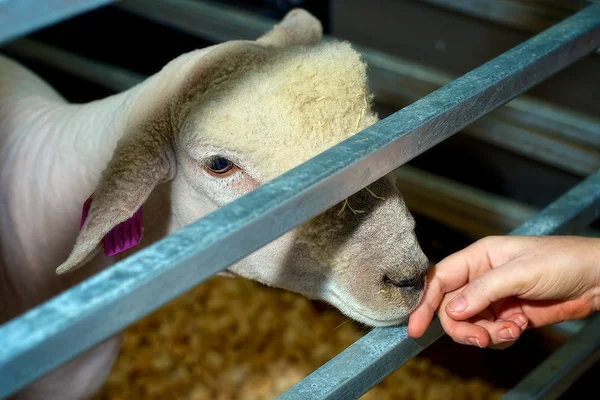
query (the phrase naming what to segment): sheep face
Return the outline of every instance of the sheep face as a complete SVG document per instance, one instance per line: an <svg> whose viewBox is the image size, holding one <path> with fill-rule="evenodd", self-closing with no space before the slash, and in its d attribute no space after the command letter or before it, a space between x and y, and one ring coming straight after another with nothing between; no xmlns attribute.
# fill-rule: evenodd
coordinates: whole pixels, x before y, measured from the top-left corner
<svg viewBox="0 0 600 400"><path fill-rule="evenodd" d="M376 122L377 118L371 109L371 98L366 83L366 69L358 54L345 43L329 43L316 46L289 49L279 52L256 68L252 68L203 93L187 114L177 141L177 175L174 180L173 208L175 213L183 224L191 223L209 212L234 200ZM388 325L401 322L417 304L422 294L428 263L414 236L414 221L390 178L385 177L229 268L230 272L274 286L298 292L309 297L328 301L353 318L369 325Z"/></svg>
<svg viewBox="0 0 600 400"><path fill-rule="evenodd" d="M229 274L245 277L268 285L293 291L314 299L326 300L353 319L372 326L383 326L401 323L418 303L422 295L425 276L429 263L420 248L414 233L414 221L391 180L385 177L314 218L251 254L228 269ZM230 189L234 186L238 196L257 187L257 180L241 168L222 180L207 173L204 177L182 175L175 179L173 209L180 223L192 223L208 212L236 198Z"/></svg>
<svg viewBox="0 0 600 400"><path fill-rule="evenodd" d="M365 64L349 44L334 42L320 43L321 25L306 12L297 10L290 13L281 24L255 42L229 42L178 57L157 74L132 91L117 129L125 131L99 181L87 219L68 258L56 271L64 273L84 265L98 250L103 237L115 226L131 217L151 196L163 182L168 182L169 207L147 207L144 213L146 232L140 248L158 240L160 236L187 225L310 159L376 122L377 117L371 108L372 96L368 90ZM392 325L403 321L417 304L422 294L428 263L415 238L413 219L390 179L385 177L231 266L227 272L329 302L354 319L375 326ZM169 219L169 230L159 231L156 218Z"/></svg>

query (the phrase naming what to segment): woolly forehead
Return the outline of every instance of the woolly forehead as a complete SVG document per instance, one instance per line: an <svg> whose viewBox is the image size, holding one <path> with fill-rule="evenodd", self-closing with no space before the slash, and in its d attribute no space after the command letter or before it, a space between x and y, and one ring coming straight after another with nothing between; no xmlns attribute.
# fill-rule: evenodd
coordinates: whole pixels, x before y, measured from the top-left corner
<svg viewBox="0 0 600 400"><path fill-rule="evenodd" d="M199 106L190 112L181 136L185 148L192 156L202 148L225 149L228 154L239 154L254 167L259 179L266 181L272 179L344 140L377 121L377 117L371 109L371 98L367 86L366 66L358 54L346 43L324 43L313 47L294 47L277 51L266 61L258 65L248 67L241 73L222 84L205 92Z"/></svg>

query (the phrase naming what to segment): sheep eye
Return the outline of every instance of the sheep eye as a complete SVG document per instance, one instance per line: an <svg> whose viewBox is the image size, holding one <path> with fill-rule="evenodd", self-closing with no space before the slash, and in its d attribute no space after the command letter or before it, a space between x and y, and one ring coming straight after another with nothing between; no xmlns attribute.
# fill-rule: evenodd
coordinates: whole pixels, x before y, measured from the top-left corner
<svg viewBox="0 0 600 400"><path fill-rule="evenodd" d="M232 171L235 166L231 161L223 157L217 156L208 160L207 167L208 172L214 175L221 176L227 174Z"/></svg>

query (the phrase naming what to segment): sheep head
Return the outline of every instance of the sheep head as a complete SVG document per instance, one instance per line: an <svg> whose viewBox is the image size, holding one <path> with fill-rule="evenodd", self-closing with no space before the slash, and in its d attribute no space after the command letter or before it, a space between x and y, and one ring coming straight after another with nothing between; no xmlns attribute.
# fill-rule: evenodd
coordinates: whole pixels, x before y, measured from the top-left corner
<svg viewBox="0 0 600 400"><path fill-rule="evenodd" d="M161 183L169 182L171 225L174 229L187 225L297 166L376 122L377 118L371 107L372 97L368 90L365 64L347 42L321 42L321 24L304 10L293 10L274 29L256 41L232 41L180 56L132 92L129 111L123 122L124 134L99 182L88 218L68 259L56 271L62 273L82 266L95 254L103 237L115 226L131 217ZM414 220L390 178L385 177L232 265L226 272L329 302L354 319L373 326L393 325L403 321L421 298L428 261L419 246L414 233Z"/></svg>

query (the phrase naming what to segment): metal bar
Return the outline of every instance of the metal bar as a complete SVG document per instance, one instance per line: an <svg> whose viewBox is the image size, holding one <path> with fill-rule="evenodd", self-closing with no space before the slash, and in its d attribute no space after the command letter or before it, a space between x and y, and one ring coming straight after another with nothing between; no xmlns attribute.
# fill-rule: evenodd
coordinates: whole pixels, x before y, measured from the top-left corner
<svg viewBox="0 0 600 400"><path fill-rule="evenodd" d="M125 259L54 298L0 327L0 396L8 395L78 354L121 330L209 277L366 186L454 134L465 126L586 55L600 45L600 6L591 6L577 14L370 127L235 201Z"/></svg>
<svg viewBox="0 0 600 400"><path fill-rule="evenodd" d="M515 228L536 214L539 210L504 197L485 192L440 176L406 165L395 171L396 182L409 208L413 211L434 219L476 238L493 234L503 234ZM20 39L2 47L10 53L44 63L117 92L129 89L142 81L145 77L126 70L85 58L61 49L28 39Z"/></svg>
<svg viewBox="0 0 600 400"><path fill-rule="evenodd" d="M396 181L408 206L413 211L443 223L474 238L497 234L503 234L515 228L535 215L540 210L504 197L492 194L410 166L404 166L395 171ZM126 90L143 81L146 77L127 70L86 58L61 49L28 39L20 39L1 47L10 53L44 63L117 92ZM591 121L563 114L562 109L541 104L530 105L530 100L515 99L508 103L515 106L514 111L520 111L520 120L525 124L540 117L542 121L550 121L547 125L558 125L561 131L571 135L575 141L580 135L593 131L594 127ZM509 135L510 141L514 142L509 130L497 134L499 140ZM600 231L589 230L583 233L588 236L599 237ZM546 148L542 139L539 143L530 143L536 150L540 147ZM568 332L573 334L573 323L568 323ZM555 119L556 114L567 118L564 120ZM487 131L491 133L501 129L491 128ZM477 124L487 117L483 117L471 125ZM507 105L492 113L496 114ZM576 130L580 126L584 127L580 130ZM600 159L596 162L600 167Z"/></svg>
<svg viewBox="0 0 600 400"><path fill-rule="evenodd" d="M443 223L474 238L497 234L505 234L534 216L539 210L525 204L500 196L406 165L395 171L396 182L409 208L413 211ZM117 92L126 90L138 84L146 77L129 71L82 57L64 50L28 39L20 39L2 47L11 53L47 64ZM589 230L583 233L588 236L599 237L600 231ZM550 109L548 117L563 110ZM523 110L523 118L534 118L527 115ZM536 148L545 147L541 141ZM516 104L520 99L516 99L510 102ZM567 330L572 333L573 329L570 325ZM581 125L587 122L578 120ZM503 135L509 134L504 130Z"/></svg>
<svg viewBox="0 0 600 400"><path fill-rule="evenodd" d="M59 22L63 20L108 4L116 0L46 0L42 1L36 0L0 0L0 45L2 43L30 33L34 31Z"/></svg>
<svg viewBox="0 0 600 400"><path fill-rule="evenodd" d="M526 96L522 96L466 127L463 131L472 137L579 176L584 177L600 169L600 120L595 118ZM187 33L218 42L235 39L254 39L270 29L274 22L270 19L209 1L173 0L129 0L117 6L123 9L167 26L181 30ZM457 78L420 64L389 55L383 52L354 44L369 66L369 86L376 96L377 102L400 108L421 98ZM324 39L331 40L331 36Z"/></svg>
<svg viewBox="0 0 600 400"><path fill-rule="evenodd" d="M502 400L527 400L538 399L549 400L558 398L582 375L600 359L600 314L597 313L590 318L585 327L576 334L565 344L558 349L512 389L503 396Z"/></svg>
<svg viewBox="0 0 600 400"><path fill-rule="evenodd" d="M419 341L409 337L405 326L386 328L376 328L280 396L279 400L324 399L356 399L423 350L444 334L437 320ZM510 233L512 235L546 235L562 232L576 232L584 228L597 217L600 209L600 172L599 170L544 209L535 217ZM572 209L582 211L582 217L578 216ZM583 355L578 353L570 355L575 359Z"/></svg>
<svg viewBox="0 0 600 400"><path fill-rule="evenodd" d="M515 228L535 215L540 210L507 198L483 191L413 167L405 165L394 172L397 184L409 208L414 212L419 213L476 238L494 234L503 234ZM97 62L60 49L27 39L19 39L2 48L10 53L44 63L117 92L126 90L138 84L146 77L109 65Z"/></svg>
<svg viewBox="0 0 600 400"><path fill-rule="evenodd" d="M443 223L475 238L496 234L503 234L515 228L535 215L540 210L507 198L483 191L425 171L406 165L395 171L396 182L409 208L413 211ZM106 64L100 63L54 47L28 39L20 39L2 47L10 53L44 63L117 92L126 90L138 84L146 77ZM596 236L600 233L588 232Z"/></svg>

